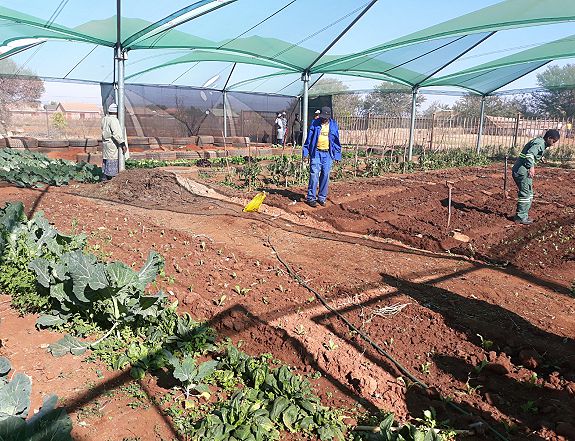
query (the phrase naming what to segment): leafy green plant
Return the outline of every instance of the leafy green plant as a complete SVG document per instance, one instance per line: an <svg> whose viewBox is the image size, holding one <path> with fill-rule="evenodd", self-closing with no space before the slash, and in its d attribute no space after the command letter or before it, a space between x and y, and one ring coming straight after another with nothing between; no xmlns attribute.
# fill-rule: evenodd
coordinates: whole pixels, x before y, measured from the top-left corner
<svg viewBox="0 0 575 441"><path fill-rule="evenodd" d="M398 425L394 425L394 413L388 414L376 428L372 426L359 426L358 428L365 430L367 432L355 432L353 439L355 441L444 441L455 439L455 432L446 426L447 422L437 422L434 408L424 411L423 418L415 418L416 424L407 423ZM374 429L378 429L377 433Z"/></svg>
<svg viewBox="0 0 575 441"><path fill-rule="evenodd" d="M482 348L486 350L490 350L493 346L493 341L486 339L482 338L484 337L479 334L475 334L479 337L481 344Z"/></svg>
<svg viewBox="0 0 575 441"><path fill-rule="evenodd" d="M539 410L537 405L535 401L530 400L520 406L522 411L526 413L530 413L534 414L538 413Z"/></svg>
<svg viewBox="0 0 575 441"><path fill-rule="evenodd" d="M483 154L478 154L474 151L470 149L451 149L433 152L426 152L426 154L419 157L419 165L422 170L440 169L454 167L477 166L481 166L489 164L489 159Z"/></svg>
<svg viewBox="0 0 575 441"><path fill-rule="evenodd" d="M44 399L43 405L39 412L27 419L29 413L32 382L31 378L21 373L15 373L9 382L7 376L11 369L11 365L8 359L0 356L0 439L15 440L49 441L53 440L64 441L72 440L71 433L72 423L65 409L56 409L57 398L54 394Z"/></svg>
<svg viewBox="0 0 575 441"><path fill-rule="evenodd" d="M148 284L154 281L163 263L161 256L155 252L150 252L148 259L139 272L120 262L110 262L106 264L97 261L95 257L79 250L62 254L59 262L42 258L34 259L29 265L36 275L38 283L50 298L52 308L50 312L39 317L36 325L40 327L53 327L65 323L75 313L88 317L93 321L102 325L102 329L109 329L108 334L119 327L157 316L165 304L165 294L146 295L144 290ZM73 344L73 339L67 336L56 345L52 345L50 349L54 355L63 355L67 353L66 348ZM77 346L69 352L80 352Z"/></svg>
<svg viewBox="0 0 575 441"><path fill-rule="evenodd" d="M272 181L277 185L282 185L285 187L292 185L300 185L306 182L309 178L309 165L306 160L302 162L301 157L290 155L275 157L268 166L268 171L270 172Z"/></svg>
<svg viewBox="0 0 575 441"><path fill-rule="evenodd" d="M279 439L279 432L269 416L269 412L265 407L266 401L261 398L257 390L250 388L235 392L230 399L219 409L208 415L197 424L193 433L193 439L201 439L218 441L237 440L253 440L270 441Z"/></svg>
<svg viewBox="0 0 575 441"><path fill-rule="evenodd" d="M396 163L391 162L391 160L387 157L382 158L380 157L366 157L363 160L365 166L364 167L363 176L368 177L373 177L382 175L384 173L394 171L398 171L396 168Z"/></svg>
<svg viewBox="0 0 575 441"><path fill-rule="evenodd" d="M258 398L268 400L265 406L269 411L269 417L279 430L286 430L294 432L316 433L323 440L342 439L345 428L340 414L320 404L319 399L313 392L309 383L305 378L295 374L285 364L273 369L268 366L269 357L252 358L231 345L221 360L218 368L232 370L244 381L245 385L259 391Z"/></svg>
<svg viewBox="0 0 575 441"><path fill-rule="evenodd" d="M252 289L248 288L243 288L239 285L235 285L233 289L233 291L240 295L244 296Z"/></svg>
<svg viewBox="0 0 575 441"><path fill-rule="evenodd" d="M42 212L38 212L29 221L24 213L24 208L21 202L7 204L0 211L0 291L12 295L12 305L22 312L36 312L46 308L49 302L48 297L38 292L34 272L28 267L30 262L35 258L57 259L62 253L80 249L85 246L86 238L84 234L71 236L62 234L47 221Z"/></svg>
<svg viewBox="0 0 575 441"><path fill-rule="evenodd" d="M25 150L4 149L0 149L0 181L6 181L21 187L32 187L41 188L46 184L54 186L59 186L66 185L72 180L80 182L96 182L100 180L101 176L101 170L97 165L82 163L77 163L60 159L51 159L42 154Z"/></svg>
<svg viewBox="0 0 575 441"><path fill-rule="evenodd" d="M328 342L329 343L324 343L323 346L329 351L333 351L339 348L339 346L330 338Z"/></svg>
<svg viewBox="0 0 575 441"><path fill-rule="evenodd" d="M211 397L208 385L203 382L205 377L213 373L219 362L215 360L207 361L197 366L196 365L196 360L191 357L184 358L182 362L176 357L170 355L169 360L170 364L174 367L173 376L182 383L182 388L185 396L186 404L190 397L191 393L195 391L198 394L207 398Z"/></svg>
<svg viewBox="0 0 575 441"><path fill-rule="evenodd" d="M474 365L473 371L478 374L484 369L484 367L488 365L489 363L490 362L486 359L484 359L475 366Z"/></svg>
<svg viewBox="0 0 575 441"><path fill-rule="evenodd" d="M252 160L247 162L244 166L238 169L238 173L240 177L244 180L244 185L250 189L254 186L261 171L261 167L256 160Z"/></svg>
<svg viewBox="0 0 575 441"><path fill-rule="evenodd" d="M429 362L425 362L420 365L420 371L424 374L429 374L430 372L431 363Z"/></svg>

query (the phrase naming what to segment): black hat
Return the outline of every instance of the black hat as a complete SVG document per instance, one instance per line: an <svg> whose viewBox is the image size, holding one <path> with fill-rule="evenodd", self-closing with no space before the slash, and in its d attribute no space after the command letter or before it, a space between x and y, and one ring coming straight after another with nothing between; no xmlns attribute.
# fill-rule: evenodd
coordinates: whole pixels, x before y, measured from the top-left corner
<svg viewBox="0 0 575 441"><path fill-rule="evenodd" d="M324 106L326 107L322 107L321 112L319 115L320 118L330 119L332 116L332 111L330 107Z"/></svg>

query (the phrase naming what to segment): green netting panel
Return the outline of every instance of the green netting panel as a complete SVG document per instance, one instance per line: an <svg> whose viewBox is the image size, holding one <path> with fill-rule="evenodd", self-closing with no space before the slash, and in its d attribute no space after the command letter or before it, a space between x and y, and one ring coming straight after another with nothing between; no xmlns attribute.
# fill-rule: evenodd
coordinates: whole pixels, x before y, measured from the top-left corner
<svg viewBox="0 0 575 441"><path fill-rule="evenodd" d="M103 80L112 81L113 77L113 49L90 43L73 42L60 40L52 40L39 44L19 53L11 58L21 68L21 72L29 72L45 78L53 78L95 81Z"/></svg>
<svg viewBox="0 0 575 441"><path fill-rule="evenodd" d="M112 40L95 36L85 32L51 22L45 19L23 13L6 7L0 6L0 41L7 42L20 38L40 38L65 39L88 42L105 45L113 45L114 37Z"/></svg>
<svg viewBox="0 0 575 441"><path fill-rule="evenodd" d="M355 75L373 78L382 78L381 75L385 75L395 81L413 86L418 85L430 76L439 71L446 65L485 39L489 34L481 33L478 34L460 37L454 37L429 41L415 45L387 51L337 63L323 69L317 69L317 71L326 72L334 71L340 73L351 73ZM374 72L378 76L373 76Z"/></svg>
<svg viewBox="0 0 575 441"><path fill-rule="evenodd" d="M488 7L424 29L364 51L359 50L353 55L343 56L342 60L354 58L395 48L423 42L433 39L465 35L483 32L491 32L520 27L524 27L564 22L575 20L575 2L568 0L549 0L545 1L535 0L507 0ZM319 63L318 68L325 68L335 62L331 60Z"/></svg>
<svg viewBox="0 0 575 441"><path fill-rule="evenodd" d="M285 67L273 60L266 60L245 55L235 54L229 54L215 51L199 50L194 50L192 52L160 64L155 65L147 69L130 74L125 78L129 79L136 78L148 72L155 70L162 69L168 66L172 66L182 64L189 64L204 61L221 61L235 63L239 63L278 68L283 68Z"/></svg>
<svg viewBox="0 0 575 441"><path fill-rule="evenodd" d="M483 95L488 94L539 68L548 62L534 61L529 63L524 63L520 65L502 67L497 70L496 76L490 71L480 71L458 76L456 80L452 79L447 79L444 81L438 81L433 84L426 84L426 87L431 85L438 86L447 86L455 85Z"/></svg>
<svg viewBox="0 0 575 441"><path fill-rule="evenodd" d="M484 94L489 93L530 72L553 60L575 57L575 36L570 36L565 38L538 46L527 50L461 71L426 81L424 86L460 86Z"/></svg>

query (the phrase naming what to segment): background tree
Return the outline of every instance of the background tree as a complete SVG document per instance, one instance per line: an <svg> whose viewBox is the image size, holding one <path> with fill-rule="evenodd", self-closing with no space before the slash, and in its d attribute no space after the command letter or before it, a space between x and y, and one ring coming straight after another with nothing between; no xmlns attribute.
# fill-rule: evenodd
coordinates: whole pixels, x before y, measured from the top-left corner
<svg viewBox="0 0 575 441"><path fill-rule="evenodd" d="M325 77L317 81L309 91L315 96L322 95L332 95L332 102L336 116L353 116L358 114L361 107L361 95L349 91L349 87L340 80L333 78L326 78Z"/></svg>
<svg viewBox="0 0 575 441"><path fill-rule="evenodd" d="M568 64L564 66L548 66L544 72L537 74L537 84L545 89L533 95L532 102L534 110L541 116L545 116L555 118L573 118L575 115L575 64ZM572 89L566 89L565 86L570 86Z"/></svg>
<svg viewBox="0 0 575 441"><path fill-rule="evenodd" d="M504 117L515 117L518 113L526 116L528 109L528 104L517 97L510 98L495 95L486 97L485 106L485 115ZM477 118L480 116L481 96L468 94L457 100L452 107L452 109L455 115L463 117Z"/></svg>
<svg viewBox="0 0 575 441"><path fill-rule="evenodd" d="M362 114L381 115L395 117L403 117L411 115L412 95L411 90L403 86L383 81L380 85L376 86L372 92L365 97L362 107ZM426 99L423 95L419 94L416 99L416 109L424 103Z"/></svg>
<svg viewBox="0 0 575 441"><path fill-rule="evenodd" d="M18 102L23 103L32 103L38 101L44 91L44 82L30 71L25 69L21 69L10 59L0 60L0 121L3 121L4 128L10 124L11 116L9 109L10 105Z"/></svg>
<svg viewBox="0 0 575 441"><path fill-rule="evenodd" d="M52 118L52 124L55 129L60 132L63 130L67 127L68 123L63 113L58 111L53 114L51 118Z"/></svg>
<svg viewBox="0 0 575 441"><path fill-rule="evenodd" d="M422 113L423 117L431 118L433 114L444 111L451 111L451 109L449 105L442 103L438 101L433 101Z"/></svg>

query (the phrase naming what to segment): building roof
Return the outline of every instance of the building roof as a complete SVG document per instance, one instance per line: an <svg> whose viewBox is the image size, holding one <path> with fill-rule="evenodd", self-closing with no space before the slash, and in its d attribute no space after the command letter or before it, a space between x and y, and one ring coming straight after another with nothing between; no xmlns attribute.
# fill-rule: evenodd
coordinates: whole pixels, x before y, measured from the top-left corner
<svg viewBox="0 0 575 441"><path fill-rule="evenodd" d="M102 114L102 106L97 104L87 103L65 102L60 102L60 105L63 111L67 112L90 113L97 113Z"/></svg>

